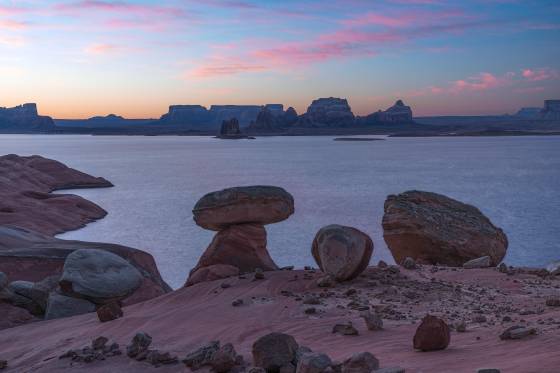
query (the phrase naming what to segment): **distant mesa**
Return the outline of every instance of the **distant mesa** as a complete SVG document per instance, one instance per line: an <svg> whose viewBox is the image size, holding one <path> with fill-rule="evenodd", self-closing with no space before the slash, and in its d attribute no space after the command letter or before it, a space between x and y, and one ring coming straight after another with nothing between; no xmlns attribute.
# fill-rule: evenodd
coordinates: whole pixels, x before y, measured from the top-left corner
<svg viewBox="0 0 560 373"><path fill-rule="evenodd" d="M212 105L209 110L205 107L200 105L173 105L169 107L169 112L160 118L160 123L167 125L177 125L189 127L192 129L217 129L224 120L229 120L236 117L240 126L245 127L255 121L262 107L258 105ZM283 105L279 104L268 104L268 109L273 112L283 113Z"/></svg>
<svg viewBox="0 0 560 373"><path fill-rule="evenodd" d="M11 108L6 108L0 107L0 129L4 132L49 132L55 130L55 125L51 117L38 115L37 105L34 103L28 103Z"/></svg>
<svg viewBox="0 0 560 373"><path fill-rule="evenodd" d="M298 121L298 117L297 113L293 107L289 107L284 113L282 104L269 104L262 107L255 121L250 123L248 127L248 132L262 131L267 132L276 131L288 128Z"/></svg>
<svg viewBox="0 0 560 373"><path fill-rule="evenodd" d="M542 110L542 108L536 107L524 107L526 108L521 108L515 115L515 117L525 119L538 119Z"/></svg>
<svg viewBox="0 0 560 373"><path fill-rule="evenodd" d="M305 114L301 116L296 125L302 127L347 127L353 125L355 122L355 117L346 99L330 97L328 98L321 98L314 100L308 108Z"/></svg>
<svg viewBox="0 0 560 373"><path fill-rule="evenodd" d="M544 107L540 113L541 119L550 120L560 120L560 100L545 100L544 105Z"/></svg>
<svg viewBox="0 0 560 373"><path fill-rule="evenodd" d="M121 121L126 119L124 117L113 114L110 114L106 116L95 116L88 119L88 120L93 121Z"/></svg>
<svg viewBox="0 0 560 373"><path fill-rule="evenodd" d="M409 124L414 123L413 118L412 110L410 106L405 105L403 101L399 99L393 106L384 111L379 111L375 113L369 115L364 118L365 124Z"/></svg>

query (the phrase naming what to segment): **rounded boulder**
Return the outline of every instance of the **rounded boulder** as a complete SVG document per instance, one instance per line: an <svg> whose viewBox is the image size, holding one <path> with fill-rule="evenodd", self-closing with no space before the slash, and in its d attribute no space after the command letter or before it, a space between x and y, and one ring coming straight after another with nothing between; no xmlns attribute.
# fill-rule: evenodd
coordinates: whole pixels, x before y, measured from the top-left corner
<svg viewBox="0 0 560 373"><path fill-rule="evenodd" d="M193 210L194 221L203 228L211 230L219 231L235 224L253 223L265 225L283 221L294 213L294 200L291 194L279 187L271 186L247 186L245 187L235 187L209 193L202 197L196 204Z"/></svg>
<svg viewBox="0 0 560 373"><path fill-rule="evenodd" d="M385 202L383 219L384 239L396 262L401 264L408 256L417 262L425 264L437 264L458 267L471 260L486 256L490 257L492 266L497 266L505 256L508 245L507 237L501 229L493 225L491 221L475 207L436 193L417 191L410 191L397 195L390 195Z"/></svg>
<svg viewBox="0 0 560 373"><path fill-rule="evenodd" d="M123 299L132 294L142 283L142 276L136 268L123 258L117 255L107 251L94 249L81 249L75 251L68 255L64 263L63 272L59 285L64 293L73 296L86 299L98 304L107 303L111 301Z"/></svg>
<svg viewBox="0 0 560 373"><path fill-rule="evenodd" d="M356 277L367 268L373 251L373 242L368 235L354 228L340 225L330 225L320 229L313 240L312 249L312 254L315 260L322 271L332 276L338 281L343 281L350 280Z"/></svg>

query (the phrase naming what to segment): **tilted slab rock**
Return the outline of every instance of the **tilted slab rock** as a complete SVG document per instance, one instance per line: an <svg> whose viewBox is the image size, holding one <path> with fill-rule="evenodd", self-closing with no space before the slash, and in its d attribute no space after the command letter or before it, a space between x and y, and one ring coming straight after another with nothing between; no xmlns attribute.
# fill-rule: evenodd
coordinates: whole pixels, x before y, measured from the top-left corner
<svg viewBox="0 0 560 373"><path fill-rule="evenodd" d="M332 276L339 281L343 281L352 279L358 276L368 266L373 250L373 243L370 237L366 234L354 228L340 225L330 225L320 229L314 239L312 246L312 255L322 271Z"/></svg>
<svg viewBox="0 0 560 373"><path fill-rule="evenodd" d="M284 220L294 213L294 198L282 188L273 186L247 186L245 187L234 187L206 194L196 204L193 210L194 220L200 226L206 229L219 231L232 225L248 223L263 224L269 224L279 222Z"/></svg>
<svg viewBox="0 0 560 373"><path fill-rule="evenodd" d="M67 294L87 299L95 303L106 303L111 301L123 299L132 294L141 284L142 280L142 276L137 269L123 258L110 252L99 250L87 250L83 249L72 252L66 259L59 284L63 292Z"/></svg>
<svg viewBox="0 0 560 373"><path fill-rule="evenodd" d="M451 266L461 266L467 261L485 256L490 256L492 266L498 265L505 256L508 245L507 237L501 229L496 226L474 206L468 205L439 194L419 191L410 191L397 195L390 195L385 202L383 221L384 238L396 262L401 263L407 256L425 264L439 264Z"/></svg>
<svg viewBox="0 0 560 373"><path fill-rule="evenodd" d="M34 230L44 234L55 234L82 227L87 223L106 216L106 211L92 202L76 195L62 194L50 194L53 190L83 188L106 187L113 186L110 182L102 178L94 177L68 167L57 161L37 156L22 157L11 154L0 157L0 225L10 225Z"/></svg>

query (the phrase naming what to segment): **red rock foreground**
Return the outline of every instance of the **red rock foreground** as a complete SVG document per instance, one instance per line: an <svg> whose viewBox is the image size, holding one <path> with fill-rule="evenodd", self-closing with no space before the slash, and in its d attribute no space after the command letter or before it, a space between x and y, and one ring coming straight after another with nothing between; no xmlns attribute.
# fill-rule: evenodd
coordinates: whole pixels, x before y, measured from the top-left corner
<svg viewBox="0 0 560 373"><path fill-rule="evenodd" d="M59 162L38 156L22 157L12 154L0 157L0 225L11 225L29 229L45 234L53 235L82 227L88 223L106 216L106 211L95 204L79 196L66 194L50 194L51 191L66 189L109 187L113 186L110 182L100 177L94 177L68 167Z"/></svg>
<svg viewBox="0 0 560 373"><path fill-rule="evenodd" d="M152 256L146 252L119 245L54 239L51 235L81 227L87 223L105 216L106 212L95 204L75 195L49 194L54 190L69 188L109 187L113 184L102 178L97 178L67 167L59 162L38 156L22 157L15 155L0 156L0 278L0 330L12 326L37 320L47 315L48 304L63 301L68 305L69 298L49 297L55 292L67 257L79 249L94 249L111 252L124 259L123 265L131 265L138 277L132 295L125 300L123 304L130 304L153 298L171 290L161 277ZM119 286L107 286L108 290L114 290ZM94 304L80 302L93 309ZM71 286L67 286L66 292L72 292ZM90 277L95 281L95 273ZM59 311L64 310L61 304ZM112 267L113 275L116 267ZM79 298L82 294L74 294Z"/></svg>
<svg viewBox="0 0 560 373"><path fill-rule="evenodd" d="M271 332L282 332L292 335L299 344L328 355L334 361L343 361L355 353L370 352L379 360L381 367L401 366L408 372L476 372L478 368L497 368L506 373L557 372L560 365L560 307L546 306L546 300L558 292L560 281L558 277L545 279L519 271L502 273L495 269L464 269L424 266L412 271L391 266L384 268L370 267L357 279L326 289L317 287L316 280L322 275L317 271L283 271L265 272L263 280L256 280L249 275L196 284L145 302L125 307L123 318L100 324L95 313L25 325L0 332L0 358L8 361L8 371L21 372L87 371L92 372L132 372L157 370L146 362L139 362L123 355L87 363L58 358L69 350L81 348L101 335L125 347L137 332L147 332L153 339L151 347L170 353L181 360L191 351L217 339L223 344L230 343L249 364L253 361L251 351L254 341ZM413 349L413 336L426 312L442 318L452 327L449 348L440 351L422 352ZM536 334L527 333L520 340L501 340L500 335L514 324L536 328ZM383 319L383 330L369 330L360 315L365 308L374 309ZM351 322L359 335L332 334L333 325ZM180 363L158 367L157 372L190 371Z"/></svg>

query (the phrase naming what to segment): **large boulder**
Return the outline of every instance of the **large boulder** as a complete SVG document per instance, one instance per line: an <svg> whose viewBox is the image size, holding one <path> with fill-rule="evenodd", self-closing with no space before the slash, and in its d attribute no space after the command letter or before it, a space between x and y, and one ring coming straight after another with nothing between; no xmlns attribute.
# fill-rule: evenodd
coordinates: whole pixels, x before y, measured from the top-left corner
<svg viewBox="0 0 560 373"><path fill-rule="evenodd" d="M432 351L445 349L449 345L451 336L450 335L450 330L447 324L441 319L437 317L429 315L426 315L417 329L413 339L413 344L414 348L423 351Z"/></svg>
<svg viewBox="0 0 560 373"><path fill-rule="evenodd" d="M196 204L193 210L194 219L197 224L203 228L218 231L226 228L232 225L248 223L263 224L269 224L286 220L294 211L294 201L292 196L282 188L273 186L248 186L244 187L234 187L206 194Z"/></svg>
<svg viewBox="0 0 560 373"><path fill-rule="evenodd" d="M62 290L65 294L89 300L95 303L101 304L116 300L121 300L132 294L142 284L142 276L136 268L123 258L110 252L92 249L94 250L78 250L68 255L65 262L62 275L59 283Z"/></svg>
<svg viewBox="0 0 560 373"><path fill-rule="evenodd" d="M497 227L475 207L455 200L439 194L419 191L410 191L397 195L390 195L385 202L383 220L384 238L396 262L401 263L408 257L425 264L439 264L453 266L461 266L468 261L485 256L490 256L492 266L498 265L505 256L508 245L507 237L501 229Z"/></svg>
<svg viewBox="0 0 560 373"><path fill-rule="evenodd" d="M56 292L50 293L45 314L45 320L47 320L73 316L93 312L95 312L96 308L95 304L87 300L63 295Z"/></svg>
<svg viewBox="0 0 560 373"><path fill-rule="evenodd" d="M312 255L322 271L332 276L338 281L343 281L352 279L356 277L367 268L373 251L373 243L370 237L366 234L354 228L340 225L330 225L320 229L313 240L312 249Z"/></svg>
<svg viewBox="0 0 560 373"><path fill-rule="evenodd" d="M241 224L229 227L217 233L211 243L202 256L194 269L192 270L186 285L191 285L198 282L205 281L232 276L241 273L253 272L258 268L268 271L279 269L271 258L266 247L266 231L262 225L256 224Z"/></svg>
<svg viewBox="0 0 560 373"><path fill-rule="evenodd" d="M296 359L296 353L299 346L295 339L291 335L280 333L271 333L261 337L252 345L252 353L255 366L263 368L268 372L279 372L282 367L290 366Z"/></svg>

